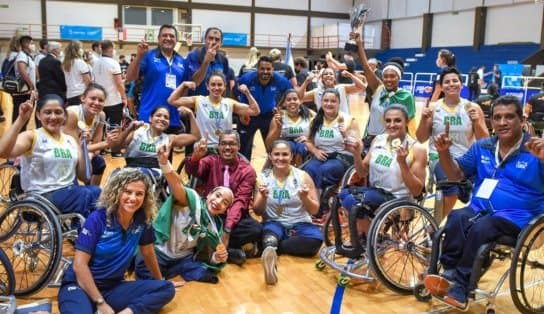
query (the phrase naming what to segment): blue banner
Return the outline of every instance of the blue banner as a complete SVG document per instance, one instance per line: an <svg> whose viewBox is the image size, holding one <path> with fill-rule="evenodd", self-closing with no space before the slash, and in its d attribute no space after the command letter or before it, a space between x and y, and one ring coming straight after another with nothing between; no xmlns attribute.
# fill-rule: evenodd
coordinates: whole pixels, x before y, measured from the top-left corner
<svg viewBox="0 0 544 314"><path fill-rule="evenodd" d="M248 44L248 37L246 33L229 33L225 32L224 34L223 32L223 45L226 46L247 46Z"/></svg>
<svg viewBox="0 0 544 314"><path fill-rule="evenodd" d="M64 40L89 40L98 41L102 40L102 28L100 27L81 26L67 25L60 25L60 38Z"/></svg>

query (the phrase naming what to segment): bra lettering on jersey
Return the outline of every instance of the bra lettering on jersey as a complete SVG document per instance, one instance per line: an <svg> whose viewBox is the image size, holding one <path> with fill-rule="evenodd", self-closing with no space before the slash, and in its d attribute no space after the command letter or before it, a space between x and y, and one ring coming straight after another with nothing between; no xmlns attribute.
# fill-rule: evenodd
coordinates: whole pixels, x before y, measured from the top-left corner
<svg viewBox="0 0 544 314"><path fill-rule="evenodd" d="M377 158L375 162L380 165L384 166L385 167L390 167L391 163L392 163L393 159L387 156L380 154Z"/></svg>
<svg viewBox="0 0 544 314"><path fill-rule="evenodd" d="M140 143L140 145L139 150L143 152L156 152L156 146L154 144Z"/></svg>
<svg viewBox="0 0 544 314"><path fill-rule="evenodd" d="M299 134L304 133L304 129L303 131L302 127L298 127L294 126L296 127L289 127L288 129L288 133L291 134Z"/></svg>
<svg viewBox="0 0 544 314"><path fill-rule="evenodd" d="M334 131L330 129L321 129L319 133L319 137L324 138L334 138Z"/></svg>
<svg viewBox="0 0 544 314"><path fill-rule="evenodd" d="M222 112L213 111L209 111L209 119L224 119L224 116Z"/></svg>
<svg viewBox="0 0 544 314"><path fill-rule="evenodd" d="M445 124L456 125L462 125L462 120L460 116L445 116L443 122L445 126Z"/></svg>
<svg viewBox="0 0 544 314"><path fill-rule="evenodd" d="M285 200L290 199L289 191L285 190L278 190L274 189L273 192L273 198L276 199L280 199Z"/></svg>
<svg viewBox="0 0 544 314"><path fill-rule="evenodd" d="M64 159L72 159L72 156L69 150L69 149L58 148L54 148L54 156L55 158Z"/></svg>

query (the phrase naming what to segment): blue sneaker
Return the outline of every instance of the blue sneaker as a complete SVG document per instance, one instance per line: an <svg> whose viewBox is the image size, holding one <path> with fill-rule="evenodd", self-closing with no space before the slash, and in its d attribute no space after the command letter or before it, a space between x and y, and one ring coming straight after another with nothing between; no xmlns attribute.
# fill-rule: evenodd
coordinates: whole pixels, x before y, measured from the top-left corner
<svg viewBox="0 0 544 314"><path fill-rule="evenodd" d="M449 290L447 295L444 297L444 301L453 306L459 309L462 309L466 308L467 304L467 295L466 288L463 286L457 283L455 283Z"/></svg>

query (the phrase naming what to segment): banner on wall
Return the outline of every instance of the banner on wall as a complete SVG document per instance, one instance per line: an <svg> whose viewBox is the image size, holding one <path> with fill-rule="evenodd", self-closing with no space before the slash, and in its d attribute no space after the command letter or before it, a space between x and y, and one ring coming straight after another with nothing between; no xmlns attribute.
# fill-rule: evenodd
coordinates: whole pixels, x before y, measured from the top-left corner
<svg viewBox="0 0 544 314"><path fill-rule="evenodd" d="M60 38L66 40L92 40L97 41L102 40L102 28L100 27L83 26L65 25L60 25Z"/></svg>
<svg viewBox="0 0 544 314"><path fill-rule="evenodd" d="M228 46L244 46L244 47L248 45L247 40L248 42L248 37L246 33L229 33L225 32L224 34L223 32L223 45Z"/></svg>

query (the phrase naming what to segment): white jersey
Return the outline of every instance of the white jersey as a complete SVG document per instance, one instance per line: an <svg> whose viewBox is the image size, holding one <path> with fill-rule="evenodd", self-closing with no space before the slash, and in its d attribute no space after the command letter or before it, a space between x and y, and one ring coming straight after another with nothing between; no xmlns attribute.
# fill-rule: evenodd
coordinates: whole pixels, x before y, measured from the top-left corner
<svg viewBox="0 0 544 314"><path fill-rule="evenodd" d="M93 72L95 82L103 86L106 90L107 97L104 106L107 107L117 105L122 103L122 97L119 91L115 82L115 76L122 75L122 74L119 62L110 57L106 56L103 56L98 59L94 61L92 70Z"/></svg>
<svg viewBox="0 0 544 314"><path fill-rule="evenodd" d="M371 150L371 156L369 166L369 186L382 189L391 193L398 198L404 198L411 197L411 193L403 181L400 167L398 163L395 150L393 149L389 140L388 134L382 134L375 137L373 146ZM411 150L406 158L407 164L410 165L413 161L413 153L411 148L416 142L408 134L401 145L405 146L407 142Z"/></svg>
<svg viewBox="0 0 544 314"><path fill-rule="evenodd" d="M267 186L269 191L266 208L264 216L265 220L277 221L287 228L292 227L295 223L311 222L311 217L299 197L297 193L304 185L304 171L290 165L290 172L284 182L280 182L275 178L272 170L270 169L259 174L258 185L263 184Z"/></svg>
<svg viewBox="0 0 544 314"><path fill-rule="evenodd" d="M346 88L347 84L339 84L334 87L334 89L338 90L340 102L339 109L341 111L350 114L350 110L349 103L345 88ZM314 103L315 103L318 110L321 108L322 101L322 97L325 90L325 88L321 85L316 88L316 89L314 93Z"/></svg>
<svg viewBox="0 0 544 314"><path fill-rule="evenodd" d="M18 63L24 63L26 66L26 73L27 75L30 79L33 85L33 88L36 88L36 71L37 67L32 58L27 54L23 51L22 51L17 54L17 55L15 63L16 63L15 68L15 73L17 76L21 76L20 75L18 67ZM30 87L25 84L25 88L24 86L22 90L24 92L28 92Z"/></svg>
<svg viewBox="0 0 544 314"><path fill-rule="evenodd" d="M313 116L304 119L301 115L294 120L289 117L286 110L282 110L282 126L280 136L281 139L291 140L295 139L300 136L304 136L309 133L310 125Z"/></svg>
<svg viewBox="0 0 544 314"><path fill-rule="evenodd" d="M450 154L454 158L460 157L465 153L475 140L475 136L472 123L467 109L470 109L472 104L468 99L461 99L458 105L453 108L448 107L444 102L444 98L438 101L433 113L432 128L432 132L429 141L429 149L431 160L438 156L434 142L434 138L445 131L445 124L449 122L449 137L452 141L452 144L449 149Z"/></svg>
<svg viewBox="0 0 544 314"><path fill-rule="evenodd" d="M187 232L184 232L188 227L196 223L192 217L189 209L183 210L177 206L180 206L175 204L172 207L171 215L170 236L168 240L163 243L155 245L155 249L164 257L169 260L180 259L192 254L197 244L199 238L197 236L193 237L188 236Z"/></svg>
<svg viewBox="0 0 544 314"><path fill-rule="evenodd" d="M78 59L74 59L70 71L68 72L64 71L67 89L67 98L70 98L82 95L86 87L85 83L84 83L82 75L90 73L90 68L88 64L81 58L76 58Z"/></svg>
<svg viewBox="0 0 544 314"><path fill-rule="evenodd" d="M83 103L79 105L71 106L67 107L67 111L73 112L78 118L78 121L82 121L85 125L86 127L89 131L89 138L91 139L93 138L96 131L100 124L98 118L99 114L94 116L92 122L89 124L87 124L84 115L84 110Z"/></svg>
<svg viewBox="0 0 544 314"><path fill-rule="evenodd" d="M343 119L346 129L349 129L352 120L351 116L342 112L339 112L338 117L329 123L323 120L323 125L317 131L314 137L313 141L315 145L318 149L322 150L326 153L341 152L341 153L352 154L345 150L344 145L344 138L339 129L339 124L338 120Z"/></svg>
<svg viewBox="0 0 544 314"><path fill-rule="evenodd" d="M151 134L150 124L145 123L143 126L134 131L132 140L126 149L125 156L129 158L142 157L157 157L157 147L164 145L169 145L169 138L167 134L163 133L161 135L153 137Z"/></svg>
<svg viewBox="0 0 544 314"><path fill-rule="evenodd" d="M32 192L45 193L69 186L74 184L76 177L76 169L78 161L79 149L77 141L71 136L61 132L60 140L56 140L42 128L33 131L34 137L32 147L29 151L21 156L21 183L22 187L25 192Z"/></svg>
<svg viewBox="0 0 544 314"><path fill-rule="evenodd" d="M234 100L227 98L222 98L219 103L213 103L208 96L195 96L195 111L196 119L202 135L208 133L208 147L217 147L219 142L219 137L221 133L232 130L232 116L234 108Z"/></svg>

